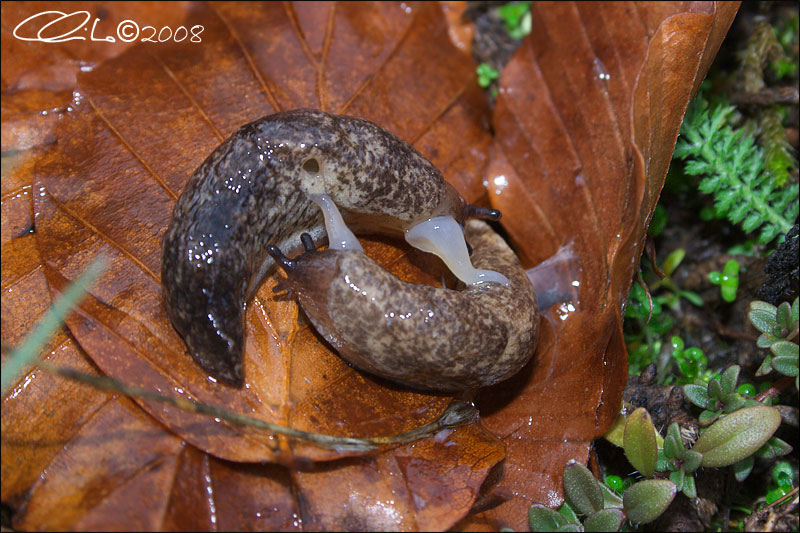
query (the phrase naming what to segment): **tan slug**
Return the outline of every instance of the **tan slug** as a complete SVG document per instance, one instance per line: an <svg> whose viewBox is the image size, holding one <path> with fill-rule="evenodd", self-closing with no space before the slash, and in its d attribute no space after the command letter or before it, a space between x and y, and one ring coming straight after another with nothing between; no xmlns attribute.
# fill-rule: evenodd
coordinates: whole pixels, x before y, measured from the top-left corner
<svg viewBox="0 0 800 533"><path fill-rule="evenodd" d="M275 262L266 249L269 244L291 253L299 248L300 234L307 233L319 240L331 233L330 250L360 250L360 246L348 227L358 232L404 235L411 245L439 255L458 278L469 284L503 285L510 281L496 272L473 268L461 230L468 217L499 219L500 212L467 204L443 178L437 168L406 143L371 122L354 117L333 115L317 110L302 109L273 114L243 126L211 153L192 175L177 202L162 244L162 285L166 312L196 361L215 378L237 387L243 384L244 315L247 303ZM487 322L487 336L492 337L492 326ZM459 324L452 324L457 336Z"/></svg>
<svg viewBox="0 0 800 533"><path fill-rule="evenodd" d="M459 291L404 282L390 274L362 252L355 250L316 250L308 233L302 236L306 251L291 261L274 245L268 248L287 274L290 287L315 327L343 358L362 370L416 388L446 392L461 391L495 384L514 375L528 362L534 351L538 332L539 316L532 285L514 253L502 238L481 221L473 220L467 223L465 235L474 250L471 259L475 266L495 269L509 278L509 286L501 283L472 284Z"/></svg>

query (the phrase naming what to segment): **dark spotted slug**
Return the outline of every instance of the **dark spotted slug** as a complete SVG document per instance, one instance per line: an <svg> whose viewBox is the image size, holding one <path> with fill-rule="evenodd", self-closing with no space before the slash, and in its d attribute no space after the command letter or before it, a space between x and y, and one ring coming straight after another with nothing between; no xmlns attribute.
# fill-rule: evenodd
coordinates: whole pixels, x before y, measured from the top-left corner
<svg viewBox="0 0 800 533"><path fill-rule="evenodd" d="M316 110L295 110L270 115L242 127L216 149L191 176L177 202L162 244L162 283L166 312L196 361L215 378L237 387L243 384L244 315L247 303L275 263L266 246L271 244L290 253L299 249L300 235L307 232L316 240L333 233L329 246L333 250L362 249L348 227L358 232L403 235L411 245L439 255L460 280L479 287L506 284L510 281L497 272L473 269L461 229L469 217L497 219L500 212L467 204L444 179L438 169L407 144L371 122L353 117L332 115Z"/></svg>
<svg viewBox="0 0 800 533"><path fill-rule="evenodd" d="M306 251L291 261L274 245L269 246L269 251L287 273L289 285L315 327L343 358L359 368L382 377L417 388L446 392L461 391L495 384L515 374L527 363L534 351L539 323L538 309L532 286L514 253L503 240L483 222L473 220L467 223L465 237L473 247L472 262L476 267L491 267L505 275L510 283L471 284L461 291L403 282L387 272L360 250L315 250L310 235L302 235Z"/></svg>

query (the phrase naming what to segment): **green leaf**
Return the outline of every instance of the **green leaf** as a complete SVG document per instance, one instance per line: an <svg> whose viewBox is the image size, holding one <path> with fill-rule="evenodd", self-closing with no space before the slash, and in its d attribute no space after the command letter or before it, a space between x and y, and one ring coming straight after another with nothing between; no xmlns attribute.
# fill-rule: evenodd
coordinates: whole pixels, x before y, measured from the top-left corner
<svg viewBox="0 0 800 533"><path fill-rule="evenodd" d="M772 346L775 353L774 346L785 343L794 346L794 353L790 355L783 354L774 356L771 361L772 368L773 368L780 373L787 376L798 376L798 362L797 345L783 341L782 343L775 343L777 344ZM789 351L788 349L780 351Z"/></svg>
<svg viewBox="0 0 800 533"><path fill-rule="evenodd" d="M622 500L621 496L605 484L600 484L603 491L604 499L604 508L622 508ZM619 490L622 492L622 489Z"/></svg>
<svg viewBox="0 0 800 533"><path fill-rule="evenodd" d="M689 401L699 407L704 409L708 407L710 399L706 387L692 384L688 384L683 386L684 395L689 399Z"/></svg>
<svg viewBox="0 0 800 533"><path fill-rule="evenodd" d="M692 499L697 497L695 479L693 475L689 475L687 474L684 480L684 483L682 491L688 498Z"/></svg>
<svg viewBox="0 0 800 533"><path fill-rule="evenodd" d="M724 406L723 411L726 413L730 413L739 409L745 406L746 400L737 393L733 392L734 393L727 394L723 399Z"/></svg>
<svg viewBox="0 0 800 533"><path fill-rule="evenodd" d="M571 460L565 467L563 483L566 497L570 503L579 513L588 515L603 509L603 494L599 483L585 466Z"/></svg>
<svg viewBox="0 0 800 533"><path fill-rule="evenodd" d="M679 470L671 472L669 476L669 480L676 484L676 491L681 491L683 487L685 477L685 473L683 469L679 469Z"/></svg>
<svg viewBox="0 0 800 533"><path fill-rule="evenodd" d="M620 509L609 508L597 512L587 517L584 523L584 530L587 532L614 532L619 530L626 517Z"/></svg>
<svg viewBox="0 0 800 533"><path fill-rule="evenodd" d="M682 352L685 346L684 342L680 337L676 336L672 336L670 340L671 345L673 349L673 355L677 352Z"/></svg>
<svg viewBox="0 0 800 533"><path fill-rule="evenodd" d="M773 436L768 442L772 447L776 456L781 456L789 454L793 449L791 445L779 438Z"/></svg>
<svg viewBox="0 0 800 533"><path fill-rule="evenodd" d="M625 414L619 413L612 424L608 431L604 434L604 438L616 446L622 447L623 443L624 428L625 422Z"/></svg>
<svg viewBox="0 0 800 533"><path fill-rule="evenodd" d="M722 278L720 282L721 290L721 295L726 302L731 302L735 301L739 280L739 263L735 259L731 259L724 266Z"/></svg>
<svg viewBox="0 0 800 533"><path fill-rule="evenodd" d="M774 433L780 424L781 419L779 411L773 407L763 406L755 406L741 409L730 414L718 420L705 431L700 437L692 450L703 454L702 467L718 467L731 465L755 453Z"/></svg>
<svg viewBox="0 0 800 533"><path fill-rule="evenodd" d="M715 420L722 414L722 410L715 411L705 410L698 416L698 421L700 422L701 426L705 426L711 424Z"/></svg>
<svg viewBox="0 0 800 533"><path fill-rule="evenodd" d="M492 68L489 64L484 62L479 65L476 69L476 71L478 78L478 82L479 86L483 88L487 88L491 83L499 77L499 73L496 69Z"/></svg>
<svg viewBox="0 0 800 533"><path fill-rule="evenodd" d="M626 456L633 467L646 477L651 477L655 471L657 460L657 444L655 436L655 429L649 414L645 409L640 407L627 417L624 435L624 442L623 446Z"/></svg>
<svg viewBox="0 0 800 533"><path fill-rule="evenodd" d="M708 393L709 397L713 400L722 401L725 393L722 388L720 381L716 379L712 379L708 384Z"/></svg>
<svg viewBox="0 0 800 533"><path fill-rule="evenodd" d="M737 393L743 396L752 398L757 394L756 389L754 385L749 383L743 383L737 387Z"/></svg>
<svg viewBox="0 0 800 533"><path fill-rule="evenodd" d="M583 529L580 524L574 524L568 523L554 530L555 532L562 533L578 533L584 530Z"/></svg>
<svg viewBox="0 0 800 533"><path fill-rule="evenodd" d="M680 426L677 423L673 422L669 425L667 433L672 436L678 446L682 449L684 449L682 438L680 430Z"/></svg>
<svg viewBox="0 0 800 533"><path fill-rule="evenodd" d="M649 523L659 517L667 508L674 498L677 491L676 486L672 481L664 480L644 480L633 485L626 490L623 496L623 502L625 513L629 520L635 524Z"/></svg>
<svg viewBox="0 0 800 533"><path fill-rule="evenodd" d="M771 347L775 343L783 340L775 336L770 333L762 333L757 340L757 346L761 348L767 348Z"/></svg>
<svg viewBox="0 0 800 533"><path fill-rule="evenodd" d="M776 323L784 328L789 332L792 328L792 313L790 304L787 302L783 302L777 307L776 316Z"/></svg>
<svg viewBox="0 0 800 533"><path fill-rule="evenodd" d="M776 322L776 316L777 308L765 302L757 301L750 302L750 310L748 313L748 317L755 328L764 333L770 333Z"/></svg>
<svg viewBox="0 0 800 533"><path fill-rule="evenodd" d="M684 298L697 307L702 307L704 303L702 297L693 291L683 290L678 291L678 295Z"/></svg>
<svg viewBox="0 0 800 533"><path fill-rule="evenodd" d="M702 462L703 457L701 453L694 450L689 450L685 452L683 462L684 460L683 466L684 470L688 473L692 473L696 471L700 466Z"/></svg>
<svg viewBox="0 0 800 533"><path fill-rule="evenodd" d="M530 528L534 532L547 532L552 531L568 523L566 519L562 515L555 511L546 507L539 505L533 505L529 508L528 515Z"/></svg>
<svg viewBox="0 0 800 533"><path fill-rule="evenodd" d="M623 481L621 477L616 475L610 475L606 474L604 481L604 496L606 493L605 488L613 489L611 491L617 490L622 491L624 487L623 486Z"/></svg>
<svg viewBox="0 0 800 533"><path fill-rule="evenodd" d="M686 254L686 249L678 248L669 254L665 259L663 265L662 270L668 278L674 272L683 260Z"/></svg>
<svg viewBox="0 0 800 533"><path fill-rule="evenodd" d="M510 2L498 8L498 13L505 22L506 30L512 38L519 39L530 33L531 28L530 1L522 2Z"/></svg>
<svg viewBox="0 0 800 533"><path fill-rule="evenodd" d="M672 460L667 458L664 453L663 447L662 449L658 449L657 453L658 459L657 457L656 471L663 472L669 470Z"/></svg>
<svg viewBox="0 0 800 533"><path fill-rule="evenodd" d="M752 212L742 223L742 227L745 232L750 233L761 225L764 221L760 218L758 214Z"/></svg>
<svg viewBox="0 0 800 533"><path fill-rule="evenodd" d="M759 457L770 460L774 459L779 456L786 455L792 451L793 447L778 437L773 437L757 451L754 454Z"/></svg>
<svg viewBox="0 0 800 533"><path fill-rule="evenodd" d="M730 303L735 301L738 289L738 278L737 281L737 285L732 286L723 284L720 289L720 293L724 301Z"/></svg>
<svg viewBox="0 0 800 533"><path fill-rule="evenodd" d="M726 369L722 374L720 381L722 388L725 393L730 393L736 391L736 385L740 371L739 365L733 365Z"/></svg>
<svg viewBox="0 0 800 533"><path fill-rule="evenodd" d="M737 481L742 482L749 476L753 468L755 460L755 456L750 456L734 464L733 466L735 477Z"/></svg>
<svg viewBox="0 0 800 533"><path fill-rule="evenodd" d="M663 449L665 457L671 459L680 459L682 454L685 453L684 448L677 443L673 435L669 434L665 437Z"/></svg>
<svg viewBox="0 0 800 533"><path fill-rule="evenodd" d="M580 523L579 519L575 511L570 504L565 500L564 503L557 509L558 513L562 515L569 523Z"/></svg>
<svg viewBox="0 0 800 533"><path fill-rule="evenodd" d="M769 374L772 370L771 361L772 357L771 354L768 354L757 371L755 376L761 376Z"/></svg>
<svg viewBox="0 0 800 533"><path fill-rule="evenodd" d="M739 271L739 262L735 259L730 259L725 265L722 269L722 273L730 279L735 277L738 281Z"/></svg>
<svg viewBox="0 0 800 533"><path fill-rule="evenodd" d="M772 344L770 347L770 351L776 356L786 356L793 357L797 358L800 351L798 348L798 344L790 341L782 340ZM773 368L777 368L773 361Z"/></svg>
<svg viewBox="0 0 800 533"><path fill-rule="evenodd" d="M777 461L773 467L771 473L773 481L778 485L787 487L791 490L794 480L794 472L791 463L784 461Z"/></svg>

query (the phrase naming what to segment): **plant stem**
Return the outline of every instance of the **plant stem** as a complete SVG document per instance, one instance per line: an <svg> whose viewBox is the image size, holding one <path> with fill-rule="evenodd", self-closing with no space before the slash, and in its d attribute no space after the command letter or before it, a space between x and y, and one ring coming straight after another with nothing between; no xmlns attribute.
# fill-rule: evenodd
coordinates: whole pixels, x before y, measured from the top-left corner
<svg viewBox="0 0 800 533"><path fill-rule="evenodd" d="M768 397L773 399L786 390L794 384L794 377L782 377L775 383L765 390L754 397L755 401L763 402Z"/></svg>
<svg viewBox="0 0 800 533"><path fill-rule="evenodd" d="M396 435L361 438L354 438L321 434L298 430L229 411L184 398L167 396L129 386L113 378L91 375L73 369L56 366L42 361L37 364L42 369L71 380L80 382L101 390L123 393L127 396L169 404L181 410L220 418L233 425L252 427L310 442L320 447L340 451L369 451L378 449L381 445L404 444L431 436L444 429L454 428L474 420L478 412L471 403L462 401L453 401L437 420L407 432Z"/></svg>

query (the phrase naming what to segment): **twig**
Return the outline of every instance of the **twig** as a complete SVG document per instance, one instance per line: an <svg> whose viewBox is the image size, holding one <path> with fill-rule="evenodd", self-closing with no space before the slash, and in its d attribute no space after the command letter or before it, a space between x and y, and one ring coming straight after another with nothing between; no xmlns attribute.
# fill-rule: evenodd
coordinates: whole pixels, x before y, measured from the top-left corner
<svg viewBox="0 0 800 533"><path fill-rule="evenodd" d="M742 92L733 94L730 98L731 102L738 104L766 106L776 104L797 105L800 100L800 95L797 87L779 87L775 88L766 88L754 93Z"/></svg>
<svg viewBox="0 0 800 533"><path fill-rule="evenodd" d="M369 451L378 449L382 445L404 444L431 436L444 429L454 428L465 424L475 419L477 411L471 403L458 401L454 401L437 420L410 431L398 435L361 438L344 437L307 432L272 423L266 421L232 412L182 397L165 396L146 390L131 387L113 378L91 375L73 369L52 365L42 361L37 364L42 369L71 380L80 382L101 390L121 393L127 396L165 403L185 411L215 417L237 426L246 426L284 435L309 442L323 448L339 451Z"/></svg>
<svg viewBox="0 0 800 533"><path fill-rule="evenodd" d="M774 384L754 397L754 400L762 402L768 397L774 398L790 387L794 384L794 379L791 377L782 377Z"/></svg>

